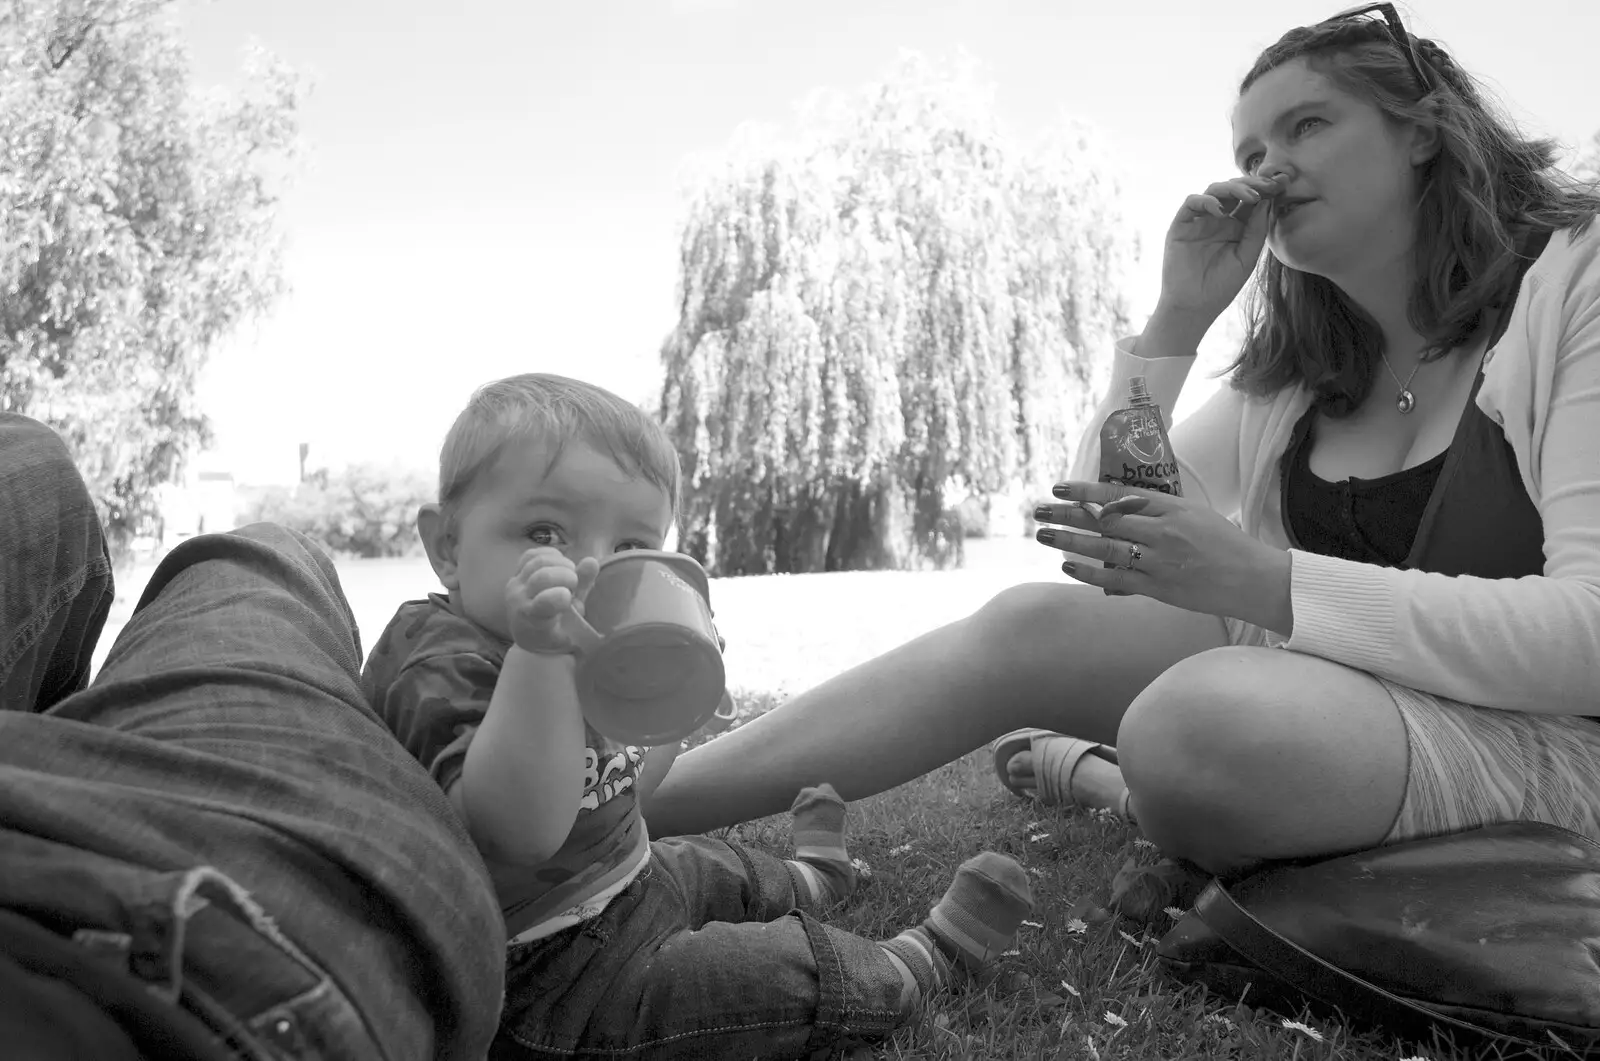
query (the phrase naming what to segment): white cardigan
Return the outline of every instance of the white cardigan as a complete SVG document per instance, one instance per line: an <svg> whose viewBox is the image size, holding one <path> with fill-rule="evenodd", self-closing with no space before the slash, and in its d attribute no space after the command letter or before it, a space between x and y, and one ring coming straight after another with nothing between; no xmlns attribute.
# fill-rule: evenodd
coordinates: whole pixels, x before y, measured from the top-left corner
<svg viewBox="0 0 1600 1061"><path fill-rule="evenodd" d="M1597 220L1581 237L1558 231L1526 274L1503 336L1485 356L1485 378L1475 401L1505 431L1525 487L1544 522L1544 574L1509 580L1399 570L1291 549L1293 636L1282 647L1340 662L1410 687L1481 706L1551 714L1600 714L1600 226ZM1204 501L1265 543L1289 550L1281 506L1279 460L1312 396L1299 384L1266 399L1250 398L1227 384L1171 432L1185 494ZM1170 414L1196 357L1142 358L1135 353L1137 336L1117 342L1108 392L1089 423L1069 477L1087 481L1098 478L1099 426L1127 392L1130 376L1144 375L1155 401Z"/></svg>

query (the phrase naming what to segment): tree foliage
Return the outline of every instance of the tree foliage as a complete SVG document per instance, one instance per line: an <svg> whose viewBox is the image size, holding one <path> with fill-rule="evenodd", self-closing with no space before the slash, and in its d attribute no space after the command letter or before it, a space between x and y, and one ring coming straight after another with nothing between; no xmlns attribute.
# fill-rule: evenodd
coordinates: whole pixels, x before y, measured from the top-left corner
<svg viewBox="0 0 1600 1061"><path fill-rule="evenodd" d="M302 88L285 68L258 54L249 66L245 88L233 95L199 95L191 88L189 62L169 6L160 0L6 0L0 7L0 409L26 413L55 427L69 443L115 543L146 530L156 515L156 488L181 474L186 460L210 440L210 427L194 396L198 374L217 341L272 304L283 291L275 219L280 185L294 153Z"/></svg>
<svg viewBox="0 0 1600 1061"><path fill-rule="evenodd" d="M683 545L716 572L728 574L946 565L959 557L962 532L948 500L1049 480L1062 472L1092 398L1090 377L1129 318L1122 291L1135 246L1117 212L1109 165L1091 132L1065 123L1035 144L1021 145L998 128L991 93L967 61L941 67L907 53L886 80L852 96L817 96L804 110L798 136L783 141L746 130L693 188L681 246L680 318L661 351L665 382L660 408L686 468Z"/></svg>
<svg viewBox="0 0 1600 1061"><path fill-rule="evenodd" d="M256 488L242 507L240 524L264 521L277 523L308 535L335 556L359 558L414 556L421 548L415 524L418 508L434 499L436 484L426 473L358 463L336 471L318 470L296 487Z"/></svg>

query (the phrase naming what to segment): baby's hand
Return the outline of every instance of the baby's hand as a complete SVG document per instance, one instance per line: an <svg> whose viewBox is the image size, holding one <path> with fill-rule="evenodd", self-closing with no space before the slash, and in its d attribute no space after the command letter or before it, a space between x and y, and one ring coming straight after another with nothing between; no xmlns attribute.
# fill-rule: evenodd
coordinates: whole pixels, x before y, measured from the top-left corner
<svg viewBox="0 0 1600 1061"><path fill-rule="evenodd" d="M584 603L600 565L594 557L587 557L575 564L554 547L539 547L527 551L517 572L506 583L506 596L509 629L516 645L529 652L543 654L573 654L591 645L597 636L583 617Z"/></svg>

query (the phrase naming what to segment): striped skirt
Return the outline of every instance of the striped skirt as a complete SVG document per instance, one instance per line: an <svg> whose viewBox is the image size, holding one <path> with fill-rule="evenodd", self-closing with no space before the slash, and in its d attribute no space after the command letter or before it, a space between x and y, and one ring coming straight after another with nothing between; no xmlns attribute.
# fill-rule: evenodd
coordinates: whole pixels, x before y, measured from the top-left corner
<svg viewBox="0 0 1600 1061"><path fill-rule="evenodd" d="M1600 723L1584 717L1545 715L1480 707L1420 691L1377 677L1396 705L1406 729L1409 748L1408 778L1401 810L1384 843L1458 831L1492 823L1529 820L1562 826L1600 842ZM1231 644L1273 647L1282 640L1235 619L1226 621Z"/></svg>

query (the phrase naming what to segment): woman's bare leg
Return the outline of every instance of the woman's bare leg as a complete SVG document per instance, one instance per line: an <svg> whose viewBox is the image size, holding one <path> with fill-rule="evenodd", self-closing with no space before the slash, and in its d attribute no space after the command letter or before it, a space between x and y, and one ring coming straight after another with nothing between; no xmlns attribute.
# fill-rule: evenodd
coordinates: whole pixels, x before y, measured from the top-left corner
<svg viewBox="0 0 1600 1061"><path fill-rule="evenodd" d="M801 788L827 781L848 801L887 790L954 759L1010 729L1029 724L1113 744L1123 714L1136 695L1174 662L1227 643L1223 621L1139 597L1106 597L1098 590L1067 584L1036 583L1009 588L968 618L931 632L807 691L774 711L681 756L652 798L648 825L655 836L692 833L785 811Z"/></svg>
<svg viewBox="0 0 1600 1061"><path fill-rule="evenodd" d="M1214 873L1240 872L1267 860L1329 855L1374 847L1386 839L1399 814L1407 785L1409 750L1405 724L1391 696L1371 675L1316 657L1281 650L1229 647L1191 656L1175 664L1135 698L1124 718L1116 747L1141 830L1168 854L1186 858Z"/></svg>

